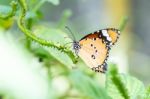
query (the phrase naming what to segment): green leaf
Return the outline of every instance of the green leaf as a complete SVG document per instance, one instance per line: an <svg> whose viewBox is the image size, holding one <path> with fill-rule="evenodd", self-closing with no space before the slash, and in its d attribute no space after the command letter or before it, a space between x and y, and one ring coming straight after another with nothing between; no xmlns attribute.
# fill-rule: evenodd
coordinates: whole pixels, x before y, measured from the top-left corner
<svg viewBox="0 0 150 99"><path fill-rule="evenodd" d="M4 29L8 29L13 25L14 21L12 18L10 18L6 20L0 19L0 29L3 28Z"/></svg>
<svg viewBox="0 0 150 99"><path fill-rule="evenodd" d="M37 56L41 58L51 58L51 56L50 56L48 51L41 47L37 47L39 48L32 49L32 50L36 57Z"/></svg>
<svg viewBox="0 0 150 99"><path fill-rule="evenodd" d="M146 87L146 91L145 94L144 99L150 99L150 85L147 89Z"/></svg>
<svg viewBox="0 0 150 99"><path fill-rule="evenodd" d="M69 37L62 31L57 29L52 28L48 28L41 26L40 27L36 27L36 30L34 32L39 34L36 34L37 36L46 40L50 40L51 41L65 46L65 44L71 41L69 38L65 38L65 37ZM45 47L43 46L51 55L52 56L60 62L65 65L69 67L70 68L74 65L72 61L65 53L61 52L54 48L49 47Z"/></svg>
<svg viewBox="0 0 150 99"><path fill-rule="evenodd" d="M3 17L1 18L6 17L4 16L11 12L11 7L2 5L0 5L0 18ZM13 22L13 20L12 19L8 19L6 20L0 19L0 24L1 22L0 27L1 27L5 29L7 29L12 26Z"/></svg>
<svg viewBox="0 0 150 99"><path fill-rule="evenodd" d="M58 0L45 0L55 5L59 5L60 1Z"/></svg>
<svg viewBox="0 0 150 99"><path fill-rule="evenodd" d="M84 97L84 99L111 99L107 94L105 89L99 86L101 85L99 84L92 79L82 73L78 71L73 71L70 76L71 81L73 85L80 93L80 95Z"/></svg>
<svg viewBox="0 0 150 99"><path fill-rule="evenodd" d="M134 77L127 75L123 75L122 73L121 78L122 76L122 81L124 82L128 90L129 94L129 95L131 98L132 99L143 99L144 91L145 87L144 89L144 85L141 81Z"/></svg>
<svg viewBox="0 0 150 99"><path fill-rule="evenodd" d="M1 27L5 29L6 29L10 28L13 24L13 20L14 21L12 18L15 14L17 6L17 2L13 1L11 3L11 7L2 5L0 5L0 24L1 22L0 27Z"/></svg>
<svg viewBox="0 0 150 99"><path fill-rule="evenodd" d="M112 99L116 99L117 96L117 99L143 99L144 91L144 87L143 83L136 78L128 75L118 73L116 67L114 68L112 65L109 71L108 71L106 83L106 87L107 91L112 98Z"/></svg>

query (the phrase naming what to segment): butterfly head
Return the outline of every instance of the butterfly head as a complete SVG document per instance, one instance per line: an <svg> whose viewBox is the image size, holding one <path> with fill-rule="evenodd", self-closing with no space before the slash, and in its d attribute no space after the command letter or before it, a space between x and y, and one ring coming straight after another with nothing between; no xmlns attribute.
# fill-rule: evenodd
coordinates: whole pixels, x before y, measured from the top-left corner
<svg viewBox="0 0 150 99"><path fill-rule="evenodd" d="M78 41L73 41L73 48L76 54L78 54L79 50L81 47Z"/></svg>

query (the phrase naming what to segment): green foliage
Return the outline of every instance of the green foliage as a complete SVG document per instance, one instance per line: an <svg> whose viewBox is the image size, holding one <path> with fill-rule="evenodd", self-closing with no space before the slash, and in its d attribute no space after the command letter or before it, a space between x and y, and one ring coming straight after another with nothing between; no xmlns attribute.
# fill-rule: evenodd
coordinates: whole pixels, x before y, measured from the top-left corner
<svg viewBox="0 0 150 99"><path fill-rule="evenodd" d="M107 75L106 86L106 88L110 96L114 99L116 99L117 96L118 98L119 99L143 99L144 95L144 87L143 83L134 77L127 75L118 73L116 66L117 65L112 64L109 69L109 71Z"/></svg>
<svg viewBox="0 0 150 99"><path fill-rule="evenodd" d="M63 13L63 14L58 24L57 28L64 28L65 24L66 23L68 18L72 15L72 12L69 10L65 10Z"/></svg>
<svg viewBox="0 0 150 99"><path fill-rule="evenodd" d="M0 6L0 10L1 10L0 14L0 18L3 19L7 19L13 17L15 15L17 8L17 2L13 1L11 3L11 8L8 6Z"/></svg>
<svg viewBox="0 0 150 99"><path fill-rule="evenodd" d="M12 26L13 22L12 16L13 17L15 15L17 8L17 2L13 1L11 3L11 7L2 5L0 5L0 24L1 22L0 27L1 27L5 29L7 29Z"/></svg>
<svg viewBox="0 0 150 99"><path fill-rule="evenodd" d="M66 33L65 33L61 30L52 28L48 28L41 26L39 26L34 28L37 28L36 31L33 31L38 34L35 34L43 39L48 40L50 40L57 43L61 45L65 45L67 41L68 42L71 42L71 40L67 38L66 40L65 37L67 37ZM69 57L65 54L60 51L56 48L50 47L42 47L45 49L49 52L52 56L63 64L69 67L70 69L71 67L72 65L73 67L73 63Z"/></svg>
<svg viewBox="0 0 150 99"><path fill-rule="evenodd" d="M59 5L60 1L58 0L44 0L47 1L55 5Z"/></svg>
<svg viewBox="0 0 150 99"><path fill-rule="evenodd" d="M112 87L113 84L114 84L117 89L117 90L120 94L120 95L126 99L130 99L129 98L128 94L129 95L128 91L125 86L120 77L119 76L121 75L118 75L118 69L117 71L116 66L112 65L110 70L107 75L106 86L107 90L110 90L108 89ZM115 95L114 99L116 97ZM114 88L113 91L114 93ZM110 83L111 81L112 83ZM110 84L111 84L112 84L111 86ZM113 93L112 95L114 95Z"/></svg>
<svg viewBox="0 0 150 99"><path fill-rule="evenodd" d="M34 41L35 41L41 44L42 45L52 47L57 49L65 53L72 59L73 63L76 63L76 61L77 63L76 58L73 52L71 51L66 47L61 45L54 42L53 42L46 40L40 38L34 35L34 33L33 33L25 27L25 22L24 22L27 9L26 2L23 0L19 0L19 4L21 5L21 10L22 8L21 13L18 20L18 26L23 33L28 37Z"/></svg>
<svg viewBox="0 0 150 99"><path fill-rule="evenodd" d="M144 99L150 99L150 86L148 87L147 87L144 97Z"/></svg>
<svg viewBox="0 0 150 99"><path fill-rule="evenodd" d="M18 2L12 2L12 6L11 7L7 6L0 6L0 9L2 9L0 13L0 22L5 22L10 26L5 26L5 24L1 24L3 28L7 28L7 29L13 25L9 25L9 24L14 21L13 16L17 17L18 28L21 30L18 34L24 33L25 37L21 35L22 36L18 36L18 38L24 38L25 44L24 43L25 48L38 58L39 58L40 62L43 62L44 67L46 67L49 81L51 82L53 78L58 76L59 75L65 75L67 79L69 79L71 86L70 90L60 98L58 99L69 99L73 97L74 97L74 95L70 95L69 91L73 89L77 90L77 97L80 99L135 99L150 99L150 88L147 88L145 94L144 91L145 89L143 83L136 78L129 75L124 74L120 74L117 69L117 65L111 64L109 70L106 75L106 85L105 83L106 88L104 88L94 79L95 74L91 76L87 74L85 74L78 70L70 70L71 66L76 65L77 61L77 56L72 51L69 46L66 46L65 44L72 41L71 39L65 39L65 37L69 37L67 35L62 29L65 25L66 24L68 19L72 14L73 13L69 10L65 10L62 15L59 22L56 25L56 27L49 25L51 24L45 25L45 24L41 22L41 23L38 27L38 25L33 26L34 24L34 20L40 19L39 16L43 16L41 12L40 13L40 8L45 2L49 2L55 5L59 5L59 0L43 0L39 1L35 0L36 2L35 4L28 6L26 2L26 0L18 0ZM119 28L122 32L127 22L127 18L125 16L119 26ZM17 9L17 4L20 4L19 9ZM54 93L50 86L50 92ZM19 15L14 12L19 12ZM58 71L62 68L61 72ZM28 2L33 2L34 0L30 1ZM51 69L55 68L54 71ZM33 5L36 5L32 8L32 7ZM21 44L23 43L22 41ZM79 63L81 62L80 60Z"/></svg>
<svg viewBox="0 0 150 99"><path fill-rule="evenodd" d="M74 87L78 90L80 91L78 92L82 93L82 96L86 99L111 99L107 94L105 89L101 87L100 86L98 83L94 82L92 78L90 78L87 76L86 76L80 72L79 71L75 71L71 73L70 78Z"/></svg>
<svg viewBox="0 0 150 99"><path fill-rule="evenodd" d="M123 31L128 21L128 17L126 16L125 18L124 16L120 23L119 27L120 31Z"/></svg>

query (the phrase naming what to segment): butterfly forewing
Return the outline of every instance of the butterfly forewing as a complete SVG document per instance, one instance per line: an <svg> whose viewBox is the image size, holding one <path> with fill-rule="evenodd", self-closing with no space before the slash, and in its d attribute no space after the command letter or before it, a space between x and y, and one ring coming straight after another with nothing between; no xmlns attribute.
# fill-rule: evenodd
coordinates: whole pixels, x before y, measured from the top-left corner
<svg viewBox="0 0 150 99"><path fill-rule="evenodd" d="M112 44L115 44L116 43L118 38L120 34L120 31L116 29L112 28L107 28L109 29L106 29L112 41L111 40Z"/></svg>

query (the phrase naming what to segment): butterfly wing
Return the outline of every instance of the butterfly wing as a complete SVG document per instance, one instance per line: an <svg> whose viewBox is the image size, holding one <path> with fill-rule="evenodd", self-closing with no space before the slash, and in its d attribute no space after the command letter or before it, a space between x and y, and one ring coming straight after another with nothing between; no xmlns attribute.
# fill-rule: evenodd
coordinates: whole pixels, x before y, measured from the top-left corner
<svg viewBox="0 0 150 99"><path fill-rule="evenodd" d="M92 33L94 34L88 34L88 35L84 37L79 41L80 49L78 53L78 54L85 62L90 68L96 72L100 72L104 73L107 69L107 66L106 61L109 54L109 52L111 45L114 45L118 38L118 30L116 29L104 29L99 31Z"/></svg>

